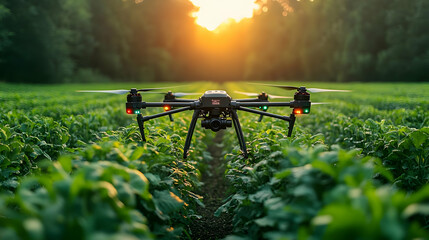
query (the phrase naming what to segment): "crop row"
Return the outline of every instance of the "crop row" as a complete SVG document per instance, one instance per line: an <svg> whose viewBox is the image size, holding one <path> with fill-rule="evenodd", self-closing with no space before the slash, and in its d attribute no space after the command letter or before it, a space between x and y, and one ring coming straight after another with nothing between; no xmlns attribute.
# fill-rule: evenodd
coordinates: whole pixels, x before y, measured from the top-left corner
<svg viewBox="0 0 429 240"><path fill-rule="evenodd" d="M184 140L189 123L189 117L178 116L172 125L166 117L146 124L148 143L142 143L138 128L133 119L124 114L124 99L117 96L81 95L68 91L90 86L53 87L47 88L37 86L13 86L15 91L0 92L0 190L0 239L57 239L66 237L104 239L166 239L189 236L188 227L198 216L194 209L204 201L194 192L201 186L200 171L210 159L206 144L211 142L211 135L197 126L190 158L182 160ZM342 239L354 237L358 239L396 239L429 238L428 227L429 175L428 162L429 136L427 102L425 96L416 91L410 98L402 98L393 94L384 101L370 89L365 101L361 100L361 94L339 95L331 100L333 104L312 106L312 114L298 118L292 139L286 137L287 123L265 118L262 123L257 123L258 116L239 112L250 155L249 160L240 157L235 134L230 128L225 136L223 144L227 169L226 176L231 186L230 195L216 213L232 212L235 234L227 239ZM328 101L330 95L319 95L316 101ZM226 84L228 90L238 89L232 84ZM284 110L269 109L269 111L284 114ZM207 84L193 89L212 88Z"/></svg>
<svg viewBox="0 0 429 240"><path fill-rule="evenodd" d="M393 165L389 160L409 154L413 156L427 155L428 128L418 130L402 127L402 136L391 132L393 127L384 127L374 121L367 121L360 125L356 121L346 122L344 126L336 126L336 119L326 137L320 134L314 135L305 132L305 128L299 126L293 138L286 138L286 126L276 121L272 123L267 121L262 125L254 122L251 117L244 116L245 135L249 145L250 159L245 159L238 155L238 148L235 148L235 154L227 154L226 159L228 169L226 175L233 189L223 206L218 209L217 215L227 212L234 214L234 230L237 235L228 237L227 240L240 239L371 239L399 239L428 238L429 215L427 202L429 201L428 168L423 169L422 175L417 175L413 172L400 169L403 165L408 167L415 163L415 159L405 158ZM365 148L356 148L356 145L346 145L344 141L334 142L340 145L326 144L335 132L355 126L365 132L365 127L377 128L372 138L366 139L362 142L369 145ZM372 150L383 144L376 142L385 140L392 143L389 147L398 147L397 152L387 148L382 154L386 158L381 161ZM233 146L236 141L234 134L229 134L224 146ZM356 132L350 131L344 136L334 136L339 139L355 136ZM397 188L413 189L414 193L409 194ZM414 181L404 183L401 179L414 177ZM396 169L403 174L398 179Z"/></svg>
<svg viewBox="0 0 429 240"><path fill-rule="evenodd" d="M199 216L195 212L196 205L202 205L201 197L194 193L199 187L200 170L210 156L204 143L210 141L206 135L198 130L195 132L193 148L200 154L192 154L186 161L182 160L184 139L189 121L179 116L172 125L166 118L145 125L149 141L143 144L137 125L125 113L122 97L119 102L117 97L82 97L76 94L66 94L55 97L57 93L48 93L46 98L40 97L44 94L28 90L27 99L15 93L5 93L0 96L2 110L0 114L0 160L1 168L0 181L2 193L0 197L0 239L40 239L85 238L104 239L108 237L114 239L168 239L187 234L185 226Z"/></svg>

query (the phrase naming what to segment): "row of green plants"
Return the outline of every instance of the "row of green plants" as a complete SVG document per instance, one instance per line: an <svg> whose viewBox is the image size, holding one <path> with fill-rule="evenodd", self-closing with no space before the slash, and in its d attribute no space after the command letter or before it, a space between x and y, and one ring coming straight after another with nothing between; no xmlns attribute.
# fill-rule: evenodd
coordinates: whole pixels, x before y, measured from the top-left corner
<svg viewBox="0 0 429 240"><path fill-rule="evenodd" d="M194 193L200 186L200 172L201 164L210 157L203 142L208 141L203 133L197 131L195 137L199 143L193 148L202 155L192 154L186 162L182 159L185 129L186 125L178 123L171 125L166 121L158 126L148 127L147 131L151 136L146 143L142 144L138 127L134 125L115 131L106 131L100 139L86 147L81 148L51 160L46 159L36 162L27 176L16 179L16 189L0 196L2 209L0 235L9 239L87 239L108 237L114 239L169 239L187 235L185 226L199 216L195 212L196 207L203 204L200 196Z"/></svg>
<svg viewBox="0 0 429 240"><path fill-rule="evenodd" d="M414 121L414 126L421 125L417 128L393 123L392 121L384 119L380 120L376 120L370 117L363 118L359 117L355 117L342 113L325 113L317 120L313 117L309 119L302 119L303 131L310 134L320 134L323 138L323 143L329 146L334 145L339 145L346 149L360 149L363 155L373 156L381 159L384 166L392 172L395 178L394 183L406 191L414 191L429 183L429 163L427 160L429 157L429 129L423 119ZM404 111L404 119L407 119L407 113L412 119L413 110L408 111ZM389 119L389 115L385 114L386 118Z"/></svg>
<svg viewBox="0 0 429 240"><path fill-rule="evenodd" d="M60 94L49 87L45 92L25 90L27 94L17 94L12 91L0 94L0 104L2 108L0 112L0 239L170 239L190 236L186 226L199 217L195 211L197 206L203 205L202 197L195 193L200 187L200 170L210 158L205 142L209 142L212 137L198 130L195 133L191 155L186 161L182 159L184 141L187 131L189 119L179 115L174 123L170 123L167 117L153 121L145 126L148 141L143 143L134 117L126 116L124 108L124 99L116 96L94 95L83 97L77 94L65 93L69 89L59 88ZM14 87L20 92L19 86Z"/></svg>
<svg viewBox="0 0 429 240"><path fill-rule="evenodd" d="M395 165L389 167L371 152L351 146L350 148L336 144L326 144L328 138L321 134L312 135L304 127L298 126L293 138L287 138L285 132L286 124L266 122L259 124L250 117L244 117L245 134L249 146L250 158L246 159L239 155L238 147L234 149L234 154L226 154L227 168L226 176L231 186L231 194L215 214L231 213L234 217L233 221L235 235L229 236L227 240L242 239L420 239L429 238L429 184L421 184L410 193L404 191L392 167L407 166L408 159L404 159ZM417 146L416 151L408 145L391 153L398 157L403 156L397 153L409 148L412 156L418 153L425 154L424 144L427 144L427 128L405 132L404 137L398 141ZM232 134L227 136L225 146L234 146L236 140ZM380 135L375 134L373 139L365 139L366 144L375 145ZM414 173L407 172L410 179ZM387 129L378 126L382 131ZM373 122L374 129L377 124ZM227 152L232 150L227 148Z"/></svg>
<svg viewBox="0 0 429 240"><path fill-rule="evenodd" d="M242 239L401 239L428 238L429 219L428 204L429 200L428 133L429 106L426 95L422 92L427 85L415 87L406 84L399 91L396 85L375 86L371 84L338 85L324 84L314 87L345 89L355 90L351 93L328 93L312 94L312 102L328 102L330 105L313 105L310 115L300 116L297 120L292 139L286 136L288 124L281 121L266 118L260 123L256 123L257 116L240 113L250 154L249 159L243 159L239 154L239 148L226 147L225 153L234 152L226 155L227 169L226 176L231 186L230 194L223 206L218 209L217 216L227 212L234 215L233 221L235 234L227 240ZM278 95L288 95L286 91L277 89L251 86L245 90L251 92L266 91ZM235 136L232 132L226 135L225 146L237 146ZM288 116L291 110L270 108L268 111ZM229 89L238 89L243 87L235 84L228 84ZM298 86L307 85L315 85L298 83ZM292 82L285 85L297 85Z"/></svg>
<svg viewBox="0 0 429 240"><path fill-rule="evenodd" d="M199 178L210 156L206 144L211 142L212 136L197 126L190 156L186 161L182 160L184 140L189 123L189 117L178 116L172 125L166 117L146 124L148 143L142 143L135 119L124 114L124 99L116 96L84 95L69 93L69 87L51 87L44 91L37 85L31 92L27 86L13 86L15 90L0 93L0 219L0 238L11 239L106 239L157 239L190 238L189 225L199 217L195 210L204 200L195 193L201 185ZM258 116L239 113L250 154L249 160L240 157L235 134L230 128L224 138L224 151L227 168L226 176L231 186L230 195L216 214L233 213L234 233L229 239L396 239L428 238L429 216L428 161L429 138L427 100L420 96L415 102L421 105L411 107L412 102L401 102L410 109L393 108L400 105L378 102L375 97L356 105L359 96L355 94L345 98L339 97L329 106L314 106L310 115L298 118L292 139L286 137L287 123L266 118L260 123L256 123ZM85 86L71 86L72 89L81 89ZM285 111L271 109L268 111L280 113Z"/></svg>

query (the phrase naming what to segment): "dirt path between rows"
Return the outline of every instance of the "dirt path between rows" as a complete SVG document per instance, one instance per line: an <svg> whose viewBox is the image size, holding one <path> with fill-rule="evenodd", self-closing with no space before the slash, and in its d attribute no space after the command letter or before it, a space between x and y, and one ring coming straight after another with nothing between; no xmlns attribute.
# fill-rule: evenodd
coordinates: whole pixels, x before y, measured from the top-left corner
<svg viewBox="0 0 429 240"><path fill-rule="evenodd" d="M203 217L195 222L190 227L192 234L192 240L208 240L221 239L232 233L232 216L223 213L220 217L214 217L214 212L223 204L222 200L225 199L228 187L224 177L225 167L222 152L222 142L224 131L219 131L216 135L212 143L208 144L208 149L213 158L208 164L208 168L202 175L202 181L204 184L199 194L204 197L203 201L206 207L197 207L197 213Z"/></svg>

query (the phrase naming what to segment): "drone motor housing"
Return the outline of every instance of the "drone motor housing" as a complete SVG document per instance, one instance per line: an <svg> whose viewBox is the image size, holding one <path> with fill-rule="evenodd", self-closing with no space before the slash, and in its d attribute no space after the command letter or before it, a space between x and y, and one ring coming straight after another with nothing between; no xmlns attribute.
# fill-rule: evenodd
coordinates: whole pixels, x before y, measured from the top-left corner
<svg viewBox="0 0 429 240"><path fill-rule="evenodd" d="M140 104L142 101L142 97L140 93L139 94L136 88L133 88L127 96L126 110L127 114L140 114Z"/></svg>
<svg viewBox="0 0 429 240"><path fill-rule="evenodd" d="M304 114L309 114L310 112L311 103L310 100L310 95L307 91L305 87L300 87L296 93L294 95L294 100L292 105L291 103L291 107L293 107L293 113L297 115Z"/></svg>

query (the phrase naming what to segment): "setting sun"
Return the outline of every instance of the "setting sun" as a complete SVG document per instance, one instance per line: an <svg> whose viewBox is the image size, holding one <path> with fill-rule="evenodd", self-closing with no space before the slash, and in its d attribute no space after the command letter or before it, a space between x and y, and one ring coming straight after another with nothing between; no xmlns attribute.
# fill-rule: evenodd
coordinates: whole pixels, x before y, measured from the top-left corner
<svg viewBox="0 0 429 240"><path fill-rule="evenodd" d="M200 8L195 14L197 24L208 29L208 30L213 31L222 24L232 19L237 22L245 18L251 18L253 15L253 11L259 7L254 0L192 0L190 1L196 6Z"/></svg>

